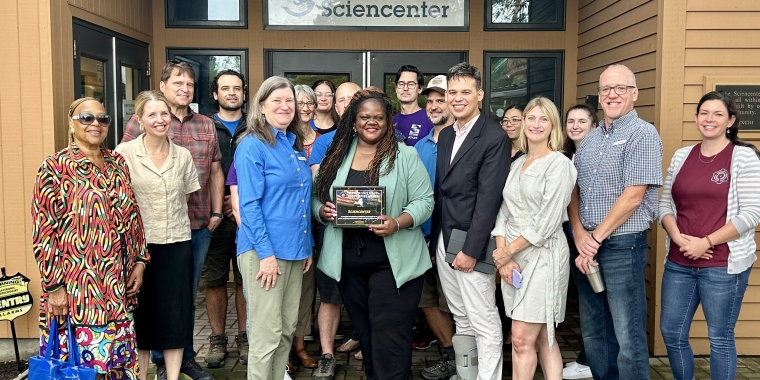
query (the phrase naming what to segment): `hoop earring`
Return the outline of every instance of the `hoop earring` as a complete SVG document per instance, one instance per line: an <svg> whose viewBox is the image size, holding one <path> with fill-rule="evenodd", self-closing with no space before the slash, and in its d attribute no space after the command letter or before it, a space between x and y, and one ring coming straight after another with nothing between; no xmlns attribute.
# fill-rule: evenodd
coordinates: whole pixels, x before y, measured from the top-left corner
<svg viewBox="0 0 760 380"><path fill-rule="evenodd" d="M353 127L353 133L356 134L357 133L355 125Z"/></svg>

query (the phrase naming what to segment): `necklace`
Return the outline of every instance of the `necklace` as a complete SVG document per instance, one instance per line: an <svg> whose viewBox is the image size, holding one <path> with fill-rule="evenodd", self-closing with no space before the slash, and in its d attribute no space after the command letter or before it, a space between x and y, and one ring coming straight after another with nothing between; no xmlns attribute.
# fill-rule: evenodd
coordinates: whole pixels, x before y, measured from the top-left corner
<svg viewBox="0 0 760 380"><path fill-rule="evenodd" d="M701 153L701 146L700 149L698 153L698 157L700 161L700 162L705 163L711 163L714 161L718 154L715 154L713 157L712 155L712 159L708 161L705 161L702 159L703 155ZM707 158L706 156L705 158Z"/></svg>

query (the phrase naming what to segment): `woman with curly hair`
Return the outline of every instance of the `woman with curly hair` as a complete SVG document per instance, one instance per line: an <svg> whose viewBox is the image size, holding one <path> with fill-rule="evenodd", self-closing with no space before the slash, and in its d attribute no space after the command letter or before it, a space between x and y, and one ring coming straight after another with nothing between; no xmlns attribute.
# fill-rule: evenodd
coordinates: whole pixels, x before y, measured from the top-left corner
<svg viewBox="0 0 760 380"><path fill-rule="evenodd" d="M364 358L364 369L368 379L408 379L411 368L411 357L414 316L420 299L423 283L423 275L431 266L428 251L419 226L430 217L433 207L433 192L426 170L414 149L396 141L391 123L391 105L386 96L378 88L369 88L356 93L340 121L334 139L318 171L312 195L312 211L317 220L326 225L319 267L324 273L338 281L344 304L354 325ZM332 222L337 214L333 195L333 186L385 186L385 215L378 216L379 223L366 228L352 229L337 228Z"/></svg>

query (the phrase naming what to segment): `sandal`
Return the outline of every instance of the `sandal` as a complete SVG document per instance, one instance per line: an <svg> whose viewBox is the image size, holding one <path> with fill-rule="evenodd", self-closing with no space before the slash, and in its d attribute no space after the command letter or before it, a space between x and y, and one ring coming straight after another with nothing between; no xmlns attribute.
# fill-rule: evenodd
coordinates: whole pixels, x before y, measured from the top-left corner
<svg viewBox="0 0 760 380"><path fill-rule="evenodd" d="M338 347L336 350L337 352L344 353L351 352L359 348L360 342L352 339L349 339Z"/></svg>
<svg viewBox="0 0 760 380"><path fill-rule="evenodd" d="M363 360L363 356L361 351L358 351L355 355L354 353L354 358L358 360Z"/></svg>

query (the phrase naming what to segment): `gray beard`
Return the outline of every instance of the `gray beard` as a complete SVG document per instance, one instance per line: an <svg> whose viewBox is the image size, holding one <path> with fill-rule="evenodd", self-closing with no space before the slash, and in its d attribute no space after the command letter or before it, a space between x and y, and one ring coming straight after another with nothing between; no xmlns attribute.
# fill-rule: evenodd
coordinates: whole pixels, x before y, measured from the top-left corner
<svg viewBox="0 0 760 380"><path fill-rule="evenodd" d="M447 123L451 117L451 115L443 115L445 116L441 116L438 120L432 119L430 119L432 123L436 126L441 125L447 125Z"/></svg>

